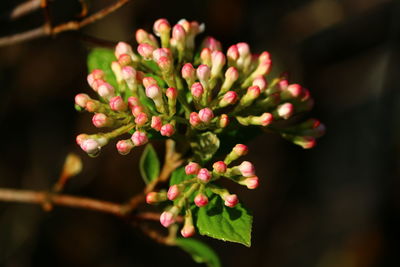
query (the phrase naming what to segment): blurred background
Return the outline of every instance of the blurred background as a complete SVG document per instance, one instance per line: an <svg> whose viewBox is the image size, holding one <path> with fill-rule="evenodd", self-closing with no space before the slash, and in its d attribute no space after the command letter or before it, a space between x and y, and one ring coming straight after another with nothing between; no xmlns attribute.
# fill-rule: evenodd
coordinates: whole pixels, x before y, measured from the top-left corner
<svg viewBox="0 0 400 267"><path fill-rule="evenodd" d="M139 148L127 156L119 156L113 145L106 146L98 158L89 158L75 144L76 134L96 132L89 114L76 112L73 104L75 94L90 91L86 83L86 55L94 45L89 36L110 41L123 40L134 44L134 31L139 27L150 31L156 18L165 17L173 24L182 18L206 23L206 35L214 36L223 43L224 49L240 41L248 41L253 52L270 51L276 73L288 71L291 82L298 82L310 89L316 104L311 116L321 119L327 126L327 133L313 150L304 150L274 135L264 135L251 142L248 160L253 161L262 180L260 188L251 191L235 186L230 187L253 212L254 220L251 248L201 237L216 250L225 266L306 267L350 267L399 266L400 220L399 162L400 156L400 120L394 116L400 113L400 2L387 0L281 0L257 1L241 0L153 1L133 0L129 4L100 21L75 32L62 33L54 38L47 37L0 48L0 187L48 190L58 178L65 156L70 152L78 153L84 161L84 171L67 184L65 193L92 197L121 203L144 188L137 167L140 154ZM177 248L160 245L118 218L100 213L57 207L50 213L44 213L38 205L0 203L0 266L14 267L39 266L197 266L186 253ZM39 11L11 22L2 16L0 20L0 37L43 25L43 14ZM75 19L80 12L79 1L52 0L51 11L55 24ZM23 1L0 1L0 15ZM111 1L91 0L90 12L106 6ZM156 143L161 158L164 144Z"/></svg>

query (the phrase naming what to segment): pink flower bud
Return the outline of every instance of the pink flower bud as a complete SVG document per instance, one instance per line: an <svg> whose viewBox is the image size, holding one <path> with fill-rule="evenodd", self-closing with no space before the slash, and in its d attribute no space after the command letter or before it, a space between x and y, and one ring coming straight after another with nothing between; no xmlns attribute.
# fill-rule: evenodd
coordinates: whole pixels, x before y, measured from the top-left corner
<svg viewBox="0 0 400 267"><path fill-rule="evenodd" d="M278 105L277 111L279 116L285 119L286 119L290 118L293 113L294 109L294 108L293 104L289 103L285 103L279 106Z"/></svg>
<svg viewBox="0 0 400 267"><path fill-rule="evenodd" d="M203 48L200 54L200 56L202 64L205 64L211 66L212 64L212 53L211 49L207 48Z"/></svg>
<svg viewBox="0 0 400 267"><path fill-rule="evenodd" d="M212 54L212 65L211 74L213 77L218 75L222 69L226 62L226 59L224 54L220 51L214 51Z"/></svg>
<svg viewBox="0 0 400 267"><path fill-rule="evenodd" d="M90 98L87 94L80 93L75 96L75 104L83 108L85 107L87 102Z"/></svg>
<svg viewBox="0 0 400 267"><path fill-rule="evenodd" d="M136 117L140 115L139 114L143 113L143 107L138 105L134 106L133 106L131 110L133 115Z"/></svg>
<svg viewBox="0 0 400 267"><path fill-rule="evenodd" d="M182 25L178 24L175 24L172 31L172 37L179 42L185 40L186 34L186 32Z"/></svg>
<svg viewBox="0 0 400 267"><path fill-rule="evenodd" d="M138 53L146 60L148 60L152 59L153 52L155 48L151 45L146 43L141 43L143 44L139 44L139 46L137 48Z"/></svg>
<svg viewBox="0 0 400 267"><path fill-rule="evenodd" d="M162 57L157 60L157 64L162 71L167 71L167 72L171 71L173 67L173 63L171 59L168 57Z"/></svg>
<svg viewBox="0 0 400 267"><path fill-rule="evenodd" d="M146 203L149 204L157 204L159 202L158 199L157 192L149 192L148 194L147 192L146 199Z"/></svg>
<svg viewBox="0 0 400 267"><path fill-rule="evenodd" d="M123 67L128 65L132 63L132 59L130 55L126 54L121 54L123 55L120 55L118 59L118 63Z"/></svg>
<svg viewBox="0 0 400 267"><path fill-rule="evenodd" d="M248 44L244 42L243 42L236 44L240 57L242 57L250 55L250 49Z"/></svg>
<svg viewBox="0 0 400 267"><path fill-rule="evenodd" d="M229 82L232 83L236 81L239 77L239 73L238 70L234 67L230 67L226 70L225 74L225 78L231 81Z"/></svg>
<svg viewBox="0 0 400 267"><path fill-rule="evenodd" d="M312 148L316 145L316 141L315 137L309 136L297 136L299 137L295 137L293 141L294 143L304 148L304 149L308 149Z"/></svg>
<svg viewBox="0 0 400 267"><path fill-rule="evenodd" d="M223 113L220 117L219 122L219 127L224 128L229 124L229 119L228 115L224 114Z"/></svg>
<svg viewBox="0 0 400 267"><path fill-rule="evenodd" d="M207 182L211 180L212 176L212 174L205 168L201 168L198 173L197 176L198 179L204 182Z"/></svg>
<svg viewBox="0 0 400 267"><path fill-rule="evenodd" d="M232 194L230 195L226 195L224 198L224 202L225 206L231 207L231 208L236 206L237 205L239 201L237 196L236 194Z"/></svg>
<svg viewBox="0 0 400 267"><path fill-rule="evenodd" d="M136 71L133 67L129 66L124 66L121 71L122 78L125 80L136 79L136 75L137 75Z"/></svg>
<svg viewBox="0 0 400 267"><path fill-rule="evenodd" d="M214 163L213 166L214 171L219 174L225 173L227 169L227 165L222 161L218 161Z"/></svg>
<svg viewBox="0 0 400 267"><path fill-rule="evenodd" d="M244 185L249 189L254 189L258 187L259 185L259 180L257 176L250 176L252 177L248 177L239 182L240 184Z"/></svg>
<svg viewBox="0 0 400 267"><path fill-rule="evenodd" d="M86 134L79 134L76 138L76 143L79 145L81 145L83 141L87 139L89 136Z"/></svg>
<svg viewBox="0 0 400 267"><path fill-rule="evenodd" d="M170 24L169 23L166 19L162 18L155 21L153 28L154 33L158 36L160 36L163 34L167 34L170 32L171 28Z"/></svg>
<svg viewBox="0 0 400 267"><path fill-rule="evenodd" d="M200 166L200 165L194 162L192 162L188 163L185 167L185 173L188 175L197 175L199 172L201 167Z"/></svg>
<svg viewBox="0 0 400 267"><path fill-rule="evenodd" d="M195 127L202 123L202 122L198 114L199 113L193 112L191 113L190 114L189 121L191 125Z"/></svg>
<svg viewBox="0 0 400 267"><path fill-rule="evenodd" d="M239 52L237 46L235 45L233 45L229 47L227 51L227 56L229 60L234 61L238 60L239 56Z"/></svg>
<svg viewBox="0 0 400 267"><path fill-rule="evenodd" d="M170 186L168 191L167 196L169 200L175 200L179 195L180 194L180 190L178 186L177 185L173 185L171 186Z"/></svg>
<svg viewBox="0 0 400 267"><path fill-rule="evenodd" d="M292 97L296 98L300 96L303 92L303 87L302 89L301 85L297 84L293 84L289 85L286 89L292 96Z"/></svg>
<svg viewBox="0 0 400 267"><path fill-rule="evenodd" d="M238 96L236 92L234 91L227 91L229 92L225 93L219 104L220 104L221 107L224 107L228 105L235 104L237 102L238 98Z"/></svg>
<svg viewBox="0 0 400 267"><path fill-rule="evenodd" d="M242 144L238 144L233 148L233 152L238 156L243 156L247 154L248 152L248 147L246 145Z"/></svg>
<svg viewBox="0 0 400 267"><path fill-rule="evenodd" d="M165 211L161 214L160 218L160 222L163 226L167 228L168 227L175 222L175 216L172 212L168 211Z"/></svg>
<svg viewBox="0 0 400 267"><path fill-rule="evenodd" d="M99 106L99 104L93 100L88 100L86 104L85 109L89 112L96 112L98 110Z"/></svg>
<svg viewBox="0 0 400 267"><path fill-rule="evenodd" d="M128 44L124 42L119 42L116 47L115 50L115 57L118 58L121 56L119 55L126 54L131 55L133 54L132 49L132 47Z"/></svg>
<svg viewBox="0 0 400 267"><path fill-rule="evenodd" d="M132 96L128 98L128 105L131 110L134 106L140 105L140 102L138 98Z"/></svg>
<svg viewBox="0 0 400 267"><path fill-rule="evenodd" d="M100 146L98 142L95 139L89 138L87 140L86 138L83 142L82 141L80 145L82 149L82 150L89 154L95 154L100 150Z"/></svg>
<svg viewBox="0 0 400 267"><path fill-rule="evenodd" d="M131 140L127 139L129 140L119 140L116 145L116 147L118 151L121 155L127 155L131 150L134 146Z"/></svg>
<svg viewBox="0 0 400 267"><path fill-rule="evenodd" d="M252 163L248 161L244 161L238 166L239 170L244 177L250 177L255 175L255 169Z"/></svg>
<svg viewBox="0 0 400 267"><path fill-rule="evenodd" d="M98 87L98 91L97 91L100 96L106 99L109 99L114 96L114 88L109 84L105 82Z"/></svg>
<svg viewBox="0 0 400 267"><path fill-rule="evenodd" d="M141 126L145 125L144 124L148 122L148 117L146 113L142 112L140 113L136 116L135 121L136 125L140 127Z"/></svg>
<svg viewBox="0 0 400 267"><path fill-rule="evenodd" d="M206 206L208 204L208 200L207 196L201 193L197 195L196 196L194 199L194 204L195 202L196 206L201 207Z"/></svg>
<svg viewBox="0 0 400 267"><path fill-rule="evenodd" d="M287 79L282 79L284 80L279 81L278 86L279 87L281 91L286 90L289 84Z"/></svg>
<svg viewBox="0 0 400 267"><path fill-rule="evenodd" d="M105 83L106 83L105 81L101 79L97 79L96 81L95 79L91 85L92 89L97 92L99 87Z"/></svg>
<svg viewBox="0 0 400 267"><path fill-rule="evenodd" d="M170 137L171 136L175 133L175 129L173 125L169 124L166 124L162 126L160 130L161 135L164 136Z"/></svg>
<svg viewBox="0 0 400 267"><path fill-rule="evenodd" d="M150 87L152 85L157 85L157 81L152 77L144 77L142 81L143 86L146 88Z"/></svg>
<svg viewBox="0 0 400 267"><path fill-rule="evenodd" d="M162 57L171 58L171 53L169 49L167 48L158 48L153 51L153 57L154 61L158 62Z"/></svg>
<svg viewBox="0 0 400 267"><path fill-rule="evenodd" d="M214 115L211 109L209 108L205 108L200 110L198 115L199 115L200 120L205 123L209 123L214 117Z"/></svg>
<svg viewBox="0 0 400 267"><path fill-rule="evenodd" d="M184 225L184 226L181 230L181 235L186 238L190 237L194 235L196 231L195 232L195 227L192 225Z"/></svg>
<svg viewBox="0 0 400 267"><path fill-rule="evenodd" d="M153 116L151 122L151 127L157 131L160 131L162 126L162 121L160 117L158 116Z"/></svg>
<svg viewBox="0 0 400 267"><path fill-rule="evenodd" d="M127 109L127 105L123 100L121 96L116 96L112 98L111 97L109 104L111 109L115 111L123 111Z"/></svg>
<svg viewBox="0 0 400 267"><path fill-rule="evenodd" d="M212 37L206 37L204 41L203 42L203 47L209 48L212 52L213 51L221 50L221 43L219 41Z"/></svg>
<svg viewBox="0 0 400 267"><path fill-rule="evenodd" d="M259 87L261 92L265 91L265 89L266 89L268 85L266 79L262 76L257 76L253 81L252 85L254 86L258 86Z"/></svg>
<svg viewBox="0 0 400 267"><path fill-rule="evenodd" d="M145 144L149 141L148 140L147 136L145 132L137 131L135 131L132 136L131 138L134 145L136 146L140 146Z"/></svg>
<svg viewBox="0 0 400 267"><path fill-rule="evenodd" d="M187 80L194 80L195 78L195 70L191 63L186 63L182 68L182 69L181 73L183 78Z"/></svg>
<svg viewBox="0 0 400 267"><path fill-rule="evenodd" d="M197 69L197 76L200 80L201 81L208 81L210 77L211 71L210 73L210 69L207 65L201 64Z"/></svg>
<svg viewBox="0 0 400 267"><path fill-rule="evenodd" d="M135 34L135 36L137 43L141 44L146 42L148 37L148 33L144 30L142 29L138 29Z"/></svg>
<svg viewBox="0 0 400 267"><path fill-rule="evenodd" d="M166 90L166 95L168 99L175 100L177 98L178 92L175 88L171 87Z"/></svg>
<svg viewBox="0 0 400 267"><path fill-rule="evenodd" d="M87 77L87 81L90 87L91 86L92 88L93 83L95 80L94 76L91 72Z"/></svg>
<svg viewBox="0 0 400 267"><path fill-rule="evenodd" d="M107 127L109 124L109 120L107 116L105 114L101 113L96 113L92 118L92 122L94 126L99 128L103 127Z"/></svg>
<svg viewBox="0 0 400 267"><path fill-rule="evenodd" d="M204 92L204 90L202 84L199 82L194 83L191 87L191 93L195 99L197 99L201 98Z"/></svg>
<svg viewBox="0 0 400 267"><path fill-rule="evenodd" d="M260 116L259 120L260 118L260 123L262 126L266 126L270 124L273 120L273 115L270 113L264 113Z"/></svg>
<svg viewBox="0 0 400 267"><path fill-rule="evenodd" d="M104 71L100 69L94 69L92 72L93 78L96 79L103 79L105 76Z"/></svg>
<svg viewBox="0 0 400 267"><path fill-rule="evenodd" d="M250 96L248 97L252 97L250 98L253 99L257 98L260 94L261 92L259 87L257 86L252 86L250 87L249 87L246 94Z"/></svg>
<svg viewBox="0 0 400 267"><path fill-rule="evenodd" d="M159 86L154 84L155 85L151 85L148 87L146 87L146 93L147 97L151 98L152 99L158 99L162 96L161 94L161 90Z"/></svg>

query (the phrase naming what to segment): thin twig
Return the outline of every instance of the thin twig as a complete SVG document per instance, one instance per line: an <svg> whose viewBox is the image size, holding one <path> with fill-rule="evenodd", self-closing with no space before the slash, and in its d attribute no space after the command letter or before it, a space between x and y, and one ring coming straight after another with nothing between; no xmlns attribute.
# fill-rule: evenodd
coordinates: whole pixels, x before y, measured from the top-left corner
<svg viewBox="0 0 400 267"><path fill-rule="evenodd" d="M45 36L56 35L62 32L68 31L72 31L77 30L81 28L97 21L101 19L111 13L115 11L130 1L131 0L118 0L118 1L85 18L80 21L71 21L49 28L47 23L35 29L24 32L2 37L0 39L0 46L10 45L13 44L33 39Z"/></svg>
<svg viewBox="0 0 400 267"><path fill-rule="evenodd" d="M41 7L41 1L43 0L31 0L24 2L15 7L11 10L7 11L6 13L1 16L2 17L9 20L14 20L25 15L33 12L37 10Z"/></svg>

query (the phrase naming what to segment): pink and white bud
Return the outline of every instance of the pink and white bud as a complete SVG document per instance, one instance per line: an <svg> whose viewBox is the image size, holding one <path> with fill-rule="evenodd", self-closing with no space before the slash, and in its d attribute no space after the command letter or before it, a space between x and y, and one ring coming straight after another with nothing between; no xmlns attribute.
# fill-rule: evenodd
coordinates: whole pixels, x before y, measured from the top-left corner
<svg viewBox="0 0 400 267"><path fill-rule="evenodd" d="M146 144L148 142L148 138L145 132L139 131L135 131L132 136L131 139L134 145L136 146L140 146Z"/></svg>
<svg viewBox="0 0 400 267"><path fill-rule="evenodd" d="M206 37L203 42L203 47L208 48L212 51L220 51L221 49L221 43L219 41L212 37Z"/></svg>
<svg viewBox="0 0 400 267"><path fill-rule="evenodd" d="M196 99L200 99L202 96L204 92L204 90L202 84L199 82L195 82L197 83L193 83L193 85L191 87L191 92L192 96Z"/></svg>
<svg viewBox="0 0 400 267"><path fill-rule="evenodd" d="M115 57L118 58L123 54L133 55L132 47L128 44L124 42L120 42L116 45L115 52Z"/></svg>
<svg viewBox="0 0 400 267"><path fill-rule="evenodd" d="M222 161L218 161L213 164L213 168L216 173L221 174L225 173L227 169L227 165Z"/></svg>
<svg viewBox="0 0 400 267"><path fill-rule="evenodd" d="M194 204L195 202L196 206L201 207L206 206L208 204L208 200L207 196L201 193L199 193L194 199Z"/></svg>
<svg viewBox="0 0 400 267"><path fill-rule="evenodd" d="M261 91L259 87L257 86L250 86L247 91L246 95L248 95L251 99L255 99L260 96Z"/></svg>
<svg viewBox="0 0 400 267"><path fill-rule="evenodd" d="M173 125L169 124L166 124L162 126L160 130L161 135L164 136L170 137L171 136L175 133L175 129Z"/></svg>
<svg viewBox="0 0 400 267"><path fill-rule="evenodd" d="M188 175L197 175L199 172L201 168L199 164L194 162L192 162L188 163L185 167L185 173Z"/></svg>
<svg viewBox="0 0 400 267"><path fill-rule="evenodd" d="M135 37L138 44L146 43L146 42L148 38L148 34L145 30L141 29L138 29L135 34Z"/></svg>
<svg viewBox="0 0 400 267"><path fill-rule="evenodd" d="M191 114L190 112L189 120L190 124L195 127L201 124L202 122L200 118L198 113L194 112L192 112Z"/></svg>
<svg viewBox="0 0 400 267"><path fill-rule="evenodd" d="M286 119L290 118L294 111L294 107L292 103L285 103L277 107L277 112L279 116L285 119Z"/></svg>
<svg viewBox="0 0 400 267"><path fill-rule="evenodd" d="M133 115L136 117L140 115L139 114L143 113L144 111L142 106L136 105L137 106L133 106L131 110Z"/></svg>
<svg viewBox="0 0 400 267"><path fill-rule="evenodd" d="M195 76L195 70L192 64L188 63L186 63L182 68L181 72L182 76L185 80L189 80L194 81L196 77Z"/></svg>
<svg viewBox="0 0 400 267"><path fill-rule="evenodd" d="M127 155L131 150L134 146L131 140L127 139L129 140L119 140L116 145L117 151L122 155Z"/></svg>
<svg viewBox="0 0 400 267"><path fill-rule="evenodd" d="M127 101L128 101L128 105L131 110L134 106L136 106L140 105L140 102L138 98L132 96L130 97L129 97Z"/></svg>
<svg viewBox="0 0 400 267"><path fill-rule="evenodd" d="M86 102L86 104L85 109L89 112L97 112L100 106L100 104L96 101L91 99Z"/></svg>
<svg viewBox="0 0 400 267"><path fill-rule="evenodd" d="M97 91L100 96L106 99L110 99L111 98L114 96L114 88L109 84L105 82L99 86Z"/></svg>
<svg viewBox="0 0 400 267"><path fill-rule="evenodd" d="M246 155L248 152L248 147L246 145L242 144L239 144L235 145L235 146L232 151L239 157L242 156Z"/></svg>
<svg viewBox="0 0 400 267"><path fill-rule="evenodd" d="M212 52L212 61L211 76L213 77L218 76L226 62L226 59L224 54L220 51L216 51Z"/></svg>
<svg viewBox="0 0 400 267"><path fill-rule="evenodd" d="M303 89L301 85L297 84L292 84L290 85L285 89L290 93L290 95L294 98L296 98L301 96L303 92Z"/></svg>
<svg viewBox="0 0 400 267"><path fill-rule="evenodd" d="M212 64L212 51L208 48L203 48L200 54L201 63L206 65L211 66Z"/></svg>
<svg viewBox="0 0 400 267"><path fill-rule="evenodd" d="M289 85L288 80L286 79L282 79L284 80L279 81L278 86L281 91L286 90Z"/></svg>
<svg viewBox="0 0 400 267"><path fill-rule="evenodd" d="M209 123L214 117L213 111L209 108L203 108L205 109L201 109L198 114L201 121L205 123Z"/></svg>
<svg viewBox="0 0 400 267"><path fill-rule="evenodd" d="M148 87L146 87L146 93L147 97L148 97L154 100L155 99L160 99L162 97L162 93L160 87L157 85L153 84Z"/></svg>
<svg viewBox="0 0 400 267"><path fill-rule="evenodd" d="M226 92L221 100L220 100L219 104L222 108L223 107L234 104L237 102L238 98L238 96L236 92L234 91L229 91L227 92Z"/></svg>
<svg viewBox="0 0 400 267"><path fill-rule="evenodd" d="M176 100L178 93L178 92L175 88L171 87L166 90L166 95L168 99L172 100Z"/></svg>
<svg viewBox="0 0 400 267"><path fill-rule="evenodd" d="M143 86L146 88L150 87L152 85L157 85L157 81L152 77L144 77L142 81Z"/></svg>
<svg viewBox="0 0 400 267"><path fill-rule="evenodd" d="M153 51L153 57L154 61L158 62L162 57L171 58L171 51L167 48L158 48Z"/></svg>
<svg viewBox="0 0 400 267"><path fill-rule="evenodd" d="M157 64L161 70L168 73L172 71L173 67L173 62L171 58L167 57L162 57L157 60Z"/></svg>
<svg viewBox="0 0 400 267"><path fill-rule="evenodd" d="M80 145L82 150L89 154L96 154L100 149L100 145L95 139L89 138L84 140L83 140Z"/></svg>
<svg viewBox="0 0 400 267"><path fill-rule="evenodd" d="M105 114L101 113L96 113L92 118L92 122L94 126L98 128L110 126L111 122L110 120Z"/></svg>
<svg viewBox="0 0 400 267"><path fill-rule="evenodd" d="M196 72L198 77L200 81L205 82L207 82L209 80L211 72L209 67L206 65L203 64L198 67Z"/></svg>
<svg viewBox="0 0 400 267"><path fill-rule="evenodd" d="M183 228L181 230L181 235L185 238L186 238L190 237L194 235L196 231L194 225L193 227L193 223L192 225L187 225L185 224Z"/></svg>
<svg viewBox="0 0 400 267"><path fill-rule="evenodd" d="M129 66L124 66L121 70L121 74L123 79L126 80L136 79L136 75L137 75L136 71L133 67Z"/></svg>
<svg viewBox="0 0 400 267"><path fill-rule="evenodd" d="M234 67L230 67L226 70L225 75L225 79L228 79L231 84L232 84L239 78L239 74L238 70Z"/></svg>
<svg viewBox="0 0 400 267"><path fill-rule="evenodd" d="M197 176L197 178L203 182L209 182L211 180L212 176L212 174L205 168L201 168L198 173Z"/></svg>
<svg viewBox="0 0 400 267"><path fill-rule="evenodd" d="M230 194L232 195L227 195L223 197L225 207L226 206L231 207L231 208L236 206L239 202L238 198L236 194Z"/></svg>
<svg viewBox="0 0 400 267"><path fill-rule="evenodd" d="M83 141L89 138L90 137L86 134L79 134L76 138L76 143L79 145L81 145Z"/></svg>
<svg viewBox="0 0 400 267"><path fill-rule="evenodd" d="M304 149L308 149L313 148L316 144L316 138L311 136L298 136L299 137L295 137L293 140L294 143L304 148Z"/></svg>
<svg viewBox="0 0 400 267"><path fill-rule="evenodd" d="M167 19L162 18L155 21L155 22L153 26L153 30L156 35L159 36L163 35L164 34L169 34L171 27Z"/></svg>
<svg viewBox="0 0 400 267"><path fill-rule="evenodd" d="M218 121L219 127L224 128L228 125L230 121L228 115L224 114L222 114L219 119L219 123Z"/></svg>
<svg viewBox="0 0 400 267"><path fill-rule="evenodd" d="M266 126L272 123L273 119L273 115L270 113L264 113L258 118L260 125L265 126Z"/></svg>
<svg viewBox="0 0 400 267"><path fill-rule="evenodd" d="M94 79L103 79L105 76L104 71L100 69L95 69L91 72L92 74Z"/></svg>
<svg viewBox="0 0 400 267"><path fill-rule="evenodd" d="M248 44L244 42L239 42L241 43L236 44L237 49L239 53L240 57L244 57L250 55L250 48Z"/></svg>
<svg viewBox="0 0 400 267"><path fill-rule="evenodd" d="M167 196L169 200L174 200L179 196L181 192L178 186L179 185L172 185L171 187L170 185L168 192L167 191Z"/></svg>
<svg viewBox="0 0 400 267"><path fill-rule="evenodd" d="M264 92L266 89L268 85L267 81L266 80L263 76L257 76L253 81L252 85L254 86L258 86L259 87L261 92Z"/></svg>
<svg viewBox="0 0 400 267"><path fill-rule="evenodd" d="M185 40L186 34L186 32L183 26L179 24L175 24L172 31L172 36L177 42L181 42Z"/></svg>
<svg viewBox="0 0 400 267"><path fill-rule="evenodd" d="M83 108L85 108L87 101L91 98L86 94L80 93L75 96L75 104Z"/></svg>
<svg viewBox="0 0 400 267"><path fill-rule="evenodd" d="M238 60L240 55L239 52L238 47L235 45L233 45L228 48L227 53L228 60L233 61L234 61Z"/></svg>
<svg viewBox="0 0 400 267"><path fill-rule="evenodd" d="M109 105L112 110L117 111L123 111L127 109L127 105L124 101L121 96L116 96L112 98L111 98L109 102Z"/></svg>
<svg viewBox="0 0 400 267"><path fill-rule="evenodd" d="M118 59L118 63L123 67L128 65L132 63L132 57L130 55L126 54L121 54L123 55L120 55Z"/></svg>
<svg viewBox="0 0 400 267"><path fill-rule="evenodd" d="M155 49L152 45L145 43L141 43L143 44L139 44L139 46L137 48L138 53L146 60L148 60L152 59L153 53L153 52Z"/></svg>
<svg viewBox="0 0 400 267"><path fill-rule="evenodd" d="M247 177L255 176L255 170L254 166L251 162L247 161L243 161L238 167L239 170L242 175L242 176Z"/></svg>
<svg viewBox="0 0 400 267"><path fill-rule="evenodd" d="M259 185L259 178L256 176L250 176L252 177L247 177L238 182L240 183L239 184L246 186L249 189L256 189Z"/></svg>
<svg viewBox="0 0 400 267"><path fill-rule="evenodd" d="M95 80L94 76L91 72L89 75L88 73L87 80L87 81L90 87L91 86L92 88L92 85Z"/></svg>
<svg viewBox="0 0 400 267"><path fill-rule="evenodd" d="M158 116L153 116L151 122L151 127L157 131L160 131L162 126L162 121L160 117Z"/></svg>
<svg viewBox="0 0 400 267"><path fill-rule="evenodd" d="M140 127L147 123L148 121L148 117L146 113L142 112L140 113L136 116L135 121L136 125Z"/></svg>
<svg viewBox="0 0 400 267"><path fill-rule="evenodd" d="M163 226L167 228L168 227L175 222L175 216L172 212L168 211L165 211L161 214L160 218L160 222Z"/></svg>
<svg viewBox="0 0 400 267"><path fill-rule="evenodd" d="M148 192L146 196L146 203L151 204L156 204L167 200L167 196L166 193L162 192Z"/></svg>
<svg viewBox="0 0 400 267"><path fill-rule="evenodd" d="M98 88L105 83L106 83L105 81L101 79L96 79L98 80L94 80L91 86L94 91L98 92Z"/></svg>

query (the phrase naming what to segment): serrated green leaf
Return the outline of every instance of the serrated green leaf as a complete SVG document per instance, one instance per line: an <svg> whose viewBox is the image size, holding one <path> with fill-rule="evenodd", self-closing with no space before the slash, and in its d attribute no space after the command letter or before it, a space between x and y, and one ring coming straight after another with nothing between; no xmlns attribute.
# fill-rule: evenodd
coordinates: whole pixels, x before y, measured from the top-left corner
<svg viewBox="0 0 400 267"><path fill-rule="evenodd" d="M96 48L92 50L91 51L88 56L87 61L89 72L90 72L95 69L100 69L104 71L105 75L105 80L110 84L116 89L118 89L118 88L115 76L111 68L111 63L116 60L114 53L114 51L109 49L103 48Z"/></svg>
<svg viewBox="0 0 400 267"><path fill-rule="evenodd" d="M178 167L171 175L170 182L170 186L173 185L181 183L183 181L191 178L191 176L187 175L185 172L185 167Z"/></svg>
<svg viewBox="0 0 400 267"><path fill-rule="evenodd" d="M209 267L220 267L221 265L218 255L216 254L214 250L202 242L198 240L190 238L177 238L176 241L176 245L191 255L194 261L198 263L204 263Z"/></svg>
<svg viewBox="0 0 400 267"><path fill-rule="evenodd" d="M210 200L207 206L198 209L196 224L200 234L209 236L221 240L239 243L249 247L251 246L252 215L249 212L241 203L237 204L234 208L226 207L220 197L216 195L213 195Z"/></svg>
<svg viewBox="0 0 400 267"><path fill-rule="evenodd" d="M210 160L218 149L220 145L220 141L218 137L214 133L210 132L206 132L195 136L197 137L191 142L191 144L194 153L196 157L196 161L201 162L199 163L204 163Z"/></svg>
<svg viewBox="0 0 400 267"><path fill-rule="evenodd" d="M154 180L159 176L160 168L160 163L156 152L151 144L148 144L144 150L140 160L140 170L142 177L146 184L147 184Z"/></svg>

